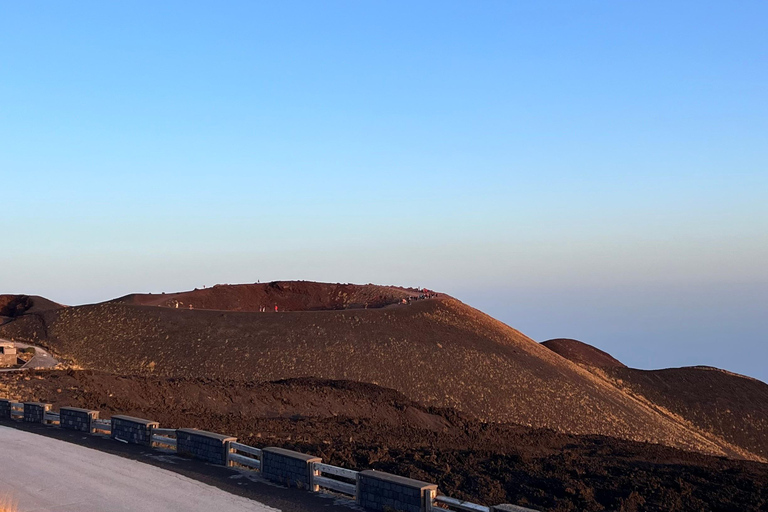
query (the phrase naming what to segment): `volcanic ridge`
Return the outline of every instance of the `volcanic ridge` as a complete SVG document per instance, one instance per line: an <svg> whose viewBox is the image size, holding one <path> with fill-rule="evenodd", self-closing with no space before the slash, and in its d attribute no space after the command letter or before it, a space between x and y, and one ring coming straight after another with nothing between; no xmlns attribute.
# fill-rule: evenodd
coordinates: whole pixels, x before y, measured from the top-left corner
<svg viewBox="0 0 768 512"><path fill-rule="evenodd" d="M236 433L245 440L257 435L290 447L321 452L331 460L348 465L411 472L411 476L440 479L442 486L467 499L479 500L480 491L452 472L397 459L398 450L420 460L439 460L487 482L481 495L502 495L519 503L546 504L553 510L601 510L600 506L652 500L648 495L631 498L615 489L602 497L538 496L536 482L514 494L508 478L487 471L473 472L456 454L462 445L475 447L471 459L516 455L502 464L507 471L569 481L570 477L545 471L547 455L573 447L576 459L563 464L574 469L580 464L622 468L648 465L648 486L663 462L697 467L716 480L722 464L735 465L758 482L768 479L762 472L768 453L764 432L768 422L768 386L757 380L714 369L694 368L647 371L630 369L603 351L575 340L559 339L540 343L447 295L413 288L286 281L243 285L222 285L180 293L134 294L100 304L22 311L0 327L0 337L39 344L81 371L41 373L32 382L6 376L8 391L56 403L64 397L76 405L136 414L151 414L165 422ZM714 504L725 483L696 486ZM390 455L370 459L377 437ZM172 403L151 400L164 388ZM596 472L590 493L605 484ZM319 428L323 438L306 434ZM312 429L301 430L302 423L312 423Z"/></svg>

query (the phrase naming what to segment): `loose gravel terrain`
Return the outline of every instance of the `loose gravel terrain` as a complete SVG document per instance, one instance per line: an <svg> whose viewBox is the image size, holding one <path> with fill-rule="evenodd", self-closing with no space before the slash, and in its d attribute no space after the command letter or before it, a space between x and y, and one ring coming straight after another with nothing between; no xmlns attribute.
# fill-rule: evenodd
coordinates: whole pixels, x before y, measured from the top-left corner
<svg viewBox="0 0 768 512"><path fill-rule="evenodd" d="M238 436L242 442L256 446L280 446L322 456L326 462L354 469L377 469L437 483L444 494L485 504L509 502L555 512L615 510L632 511L756 511L768 508L768 465L703 455L652 444L631 442L603 436L577 436L505 423L486 423L449 409L427 408L394 391L368 384L312 379L244 383L209 379L169 379L121 376L89 371L37 371L24 375L0 376L0 395L98 409L105 415L123 413L157 420L165 427L195 427Z"/></svg>

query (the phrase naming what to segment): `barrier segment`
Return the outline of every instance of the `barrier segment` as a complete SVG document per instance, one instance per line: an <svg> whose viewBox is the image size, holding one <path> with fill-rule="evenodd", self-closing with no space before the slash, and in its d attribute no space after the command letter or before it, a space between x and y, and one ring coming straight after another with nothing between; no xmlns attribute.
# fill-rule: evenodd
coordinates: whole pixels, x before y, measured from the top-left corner
<svg viewBox="0 0 768 512"><path fill-rule="evenodd" d="M12 400L6 399L0 399L0 420L7 420L11 419L11 404L14 403Z"/></svg>
<svg viewBox="0 0 768 512"><path fill-rule="evenodd" d="M61 407L59 420L61 428L70 430L74 430L88 433L92 432L92 424L94 420L99 418L99 411L72 407Z"/></svg>
<svg viewBox="0 0 768 512"><path fill-rule="evenodd" d="M51 404L35 402L20 403L7 399L0 399L0 419L23 418L26 422L45 423L46 417L53 418L63 428L85 431L92 433L97 430L111 429L111 437L120 441L153 447L153 439L159 444L182 445L181 452L199 459L227 466L234 463L261 470L265 478L282 484L317 491L322 487L354 498L364 509L375 512L393 511L402 512L434 512L447 509L456 512L537 512L533 509L510 504L502 504L488 507L444 496L437 496L437 485L373 470L359 472L322 463L321 458L289 450L272 447L261 449L238 443L234 437L193 429L159 429L159 422L122 415L113 416L111 420L99 420L99 411L63 406L59 414L50 413ZM238 455L237 451L253 456ZM177 438L166 437L175 434Z"/></svg>
<svg viewBox="0 0 768 512"><path fill-rule="evenodd" d="M127 443L151 446L152 442L152 430L159 427L159 422L135 417L120 415L111 417L111 430L110 437Z"/></svg>
<svg viewBox="0 0 768 512"><path fill-rule="evenodd" d="M263 477L274 482L305 489L318 490L312 483L312 463L322 462L321 458L285 449L272 447L262 448L261 470Z"/></svg>
<svg viewBox="0 0 768 512"><path fill-rule="evenodd" d="M537 512L536 510L515 505L511 504L501 504L490 507L491 512Z"/></svg>
<svg viewBox="0 0 768 512"><path fill-rule="evenodd" d="M225 466L228 465L227 455L229 451L228 444L237 440L236 437L229 436L196 429L189 429L185 428L176 430L176 446L178 455L185 455L211 463Z"/></svg>
<svg viewBox="0 0 768 512"><path fill-rule="evenodd" d="M356 498L359 505L367 510L379 512L394 510L405 512L426 512L432 510L432 504L437 492L437 485L421 481L373 470L360 471L357 480L357 491Z"/></svg>
<svg viewBox="0 0 768 512"><path fill-rule="evenodd" d="M25 402L23 405L24 408L23 421L31 423L44 423L45 417L45 412L52 410L52 404L36 402Z"/></svg>

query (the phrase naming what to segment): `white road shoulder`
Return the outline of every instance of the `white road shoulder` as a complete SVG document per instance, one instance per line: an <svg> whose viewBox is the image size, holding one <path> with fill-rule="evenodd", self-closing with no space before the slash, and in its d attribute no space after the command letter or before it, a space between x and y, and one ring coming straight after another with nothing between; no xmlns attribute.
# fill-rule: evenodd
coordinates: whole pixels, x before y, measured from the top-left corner
<svg viewBox="0 0 768 512"><path fill-rule="evenodd" d="M0 427L0 499L10 496L11 500L18 505L18 512L211 512L216 511L239 512L272 512L276 510L261 503L228 493L217 488L160 468L65 442L5 427Z"/></svg>

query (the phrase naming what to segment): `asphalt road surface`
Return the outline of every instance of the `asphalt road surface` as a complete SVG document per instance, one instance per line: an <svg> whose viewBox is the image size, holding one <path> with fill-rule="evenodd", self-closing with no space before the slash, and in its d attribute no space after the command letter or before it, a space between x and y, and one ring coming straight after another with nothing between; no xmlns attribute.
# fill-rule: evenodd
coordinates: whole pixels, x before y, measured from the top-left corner
<svg viewBox="0 0 768 512"><path fill-rule="evenodd" d="M167 470L111 454L11 428L0 426L0 504L5 496L18 506L18 512L207 512L216 511L239 512L272 512L276 510L258 502L226 492L218 488Z"/></svg>
<svg viewBox="0 0 768 512"><path fill-rule="evenodd" d="M35 347L35 356L22 367L27 368L42 369L55 367L59 362L49 353L40 347L26 344L19 342L15 342L16 348L22 348Z"/></svg>
<svg viewBox="0 0 768 512"><path fill-rule="evenodd" d="M37 346L24 343L0 339L0 341L13 344L18 349L33 347L35 348L35 356L20 369L40 369L53 368L60 362L45 350ZM0 371L17 371L15 370L5 369Z"/></svg>

